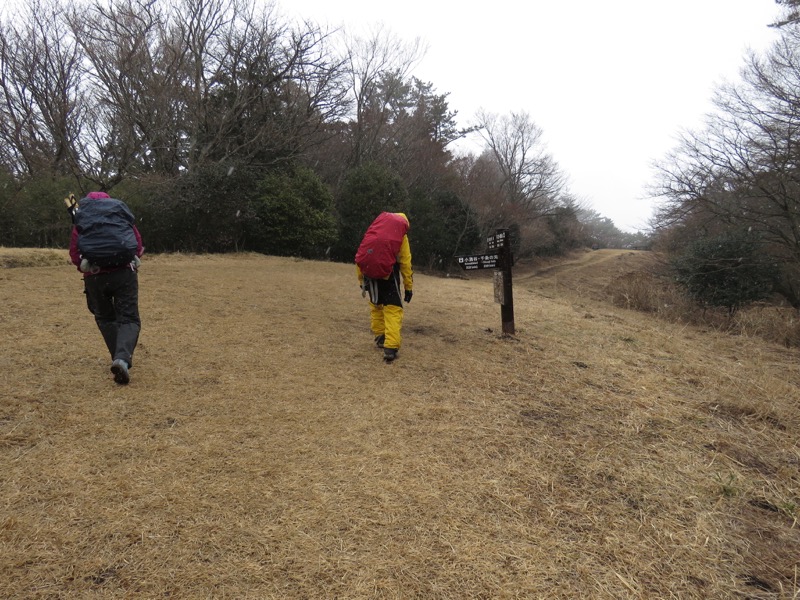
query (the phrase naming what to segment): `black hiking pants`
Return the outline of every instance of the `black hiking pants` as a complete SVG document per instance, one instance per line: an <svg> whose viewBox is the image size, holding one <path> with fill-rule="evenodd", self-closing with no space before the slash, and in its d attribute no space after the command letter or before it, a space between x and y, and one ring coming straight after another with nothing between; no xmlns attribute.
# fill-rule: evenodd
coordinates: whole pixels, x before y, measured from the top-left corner
<svg viewBox="0 0 800 600"><path fill-rule="evenodd" d="M365 277L368 287L371 303L378 305L388 305L402 307L402 296L400 290L400 271L399 264L395 263L391 275L386 279L372 279Z"/></svg>
<svg viewBox="0 0 800 600"><path fill-rule="evenodd" d="M139 336L141 323L138 308L138 274L129 267L115 271L86 276L84 280L88 309L93 315L113 360L121 359L132 367L132 358Z"/></svg>

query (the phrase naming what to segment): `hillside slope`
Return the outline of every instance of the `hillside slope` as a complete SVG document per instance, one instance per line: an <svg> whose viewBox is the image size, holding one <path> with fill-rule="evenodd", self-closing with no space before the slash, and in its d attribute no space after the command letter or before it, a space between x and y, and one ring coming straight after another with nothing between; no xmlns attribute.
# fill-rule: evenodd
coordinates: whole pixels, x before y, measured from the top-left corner
<svg viewBox="0 0 800 600"><path fill-rule="evenodd" d="M2 598L577 598L797 598L800 549L800 454L796 433L800 424L800 353L765 343L666 324L601 302L596 294L629 256L598 251L572 266L537 273L521 264L515 274L516 337L500 336L500 311L485 276L465 280L415 276L415 297L406 310L403 345L396 363L384 365L368 331L368 315L351 266L253 255L147 257L140 276L143 329L129 387L113 384L99 334L85 307L79 274L67 264L0 269L0 592Z"/></svg>

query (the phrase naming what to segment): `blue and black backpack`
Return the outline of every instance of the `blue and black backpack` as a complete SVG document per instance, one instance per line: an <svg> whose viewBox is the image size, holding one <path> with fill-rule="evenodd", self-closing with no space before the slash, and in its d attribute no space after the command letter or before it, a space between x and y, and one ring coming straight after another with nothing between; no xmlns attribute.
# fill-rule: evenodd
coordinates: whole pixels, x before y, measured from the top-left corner
<svg viewBox="0 0 800 600"><path fill-rule="evenodd" d="M85 197L79 203L79 207L74 214L74 221L78 234L78 247L82 257L98 267L114 267L128 265L136 255L138 244L134 231L135 217L123 201L109 198L90 199Z"/></svg>

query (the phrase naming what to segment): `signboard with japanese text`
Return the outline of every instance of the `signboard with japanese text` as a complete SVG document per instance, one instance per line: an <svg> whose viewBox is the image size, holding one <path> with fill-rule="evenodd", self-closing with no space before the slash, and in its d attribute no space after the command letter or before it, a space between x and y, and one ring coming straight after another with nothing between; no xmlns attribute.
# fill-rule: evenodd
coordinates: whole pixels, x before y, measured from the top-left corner
<svg viewBox="0 0 800 600"><path fill-rule="evenodd" d="M494 235L487 237L487 248L490 250L501 248L505 246L505 242L507 233L506 231L499 231Z"/></svg>
<svg viewBox="0 0 800 600"><path fill-rule="evenodd" d="M465 270L472 270L492 268L497 268L499 265L500 256L496 253L492 254L487 254L467 256L461 256L457 257L459 266Z"/></svg>
<svg viewBox="0 0 800 600"><path fill-rule="evenodd" d="M513 255L511 251L509 233L507 229L497 229L494 235L487 237L487 250L485 254L461 256L456 256L457 261L462 270L469 271L483 269L495 269L493 276L495 302L501 304L501 318L503 334L515 335L513 303L512 277Z"/></svg>

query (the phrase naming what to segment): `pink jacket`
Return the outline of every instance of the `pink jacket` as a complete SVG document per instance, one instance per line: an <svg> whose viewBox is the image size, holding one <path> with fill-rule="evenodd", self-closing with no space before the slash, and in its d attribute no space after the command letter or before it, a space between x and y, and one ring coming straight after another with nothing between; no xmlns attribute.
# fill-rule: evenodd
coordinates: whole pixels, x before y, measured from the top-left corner
<svg viewBox="0 0 800 600"><path fill-rule="evenodd" d="M73 225L71 236L69 251L71 261L76 267L80 271L81 256L78 247L78 233L77 228ZM132 225L137 242L137 249L136 256L141 257L144 253L144 248L141 235L135 225ZM94 273L84 273L84 276L93 275L99 273L105 273L127 268L130 268L127 266L102 268ZM103 192L91 192L85 196L86 198L94 200L109 198L111 197Z"/></svg>

